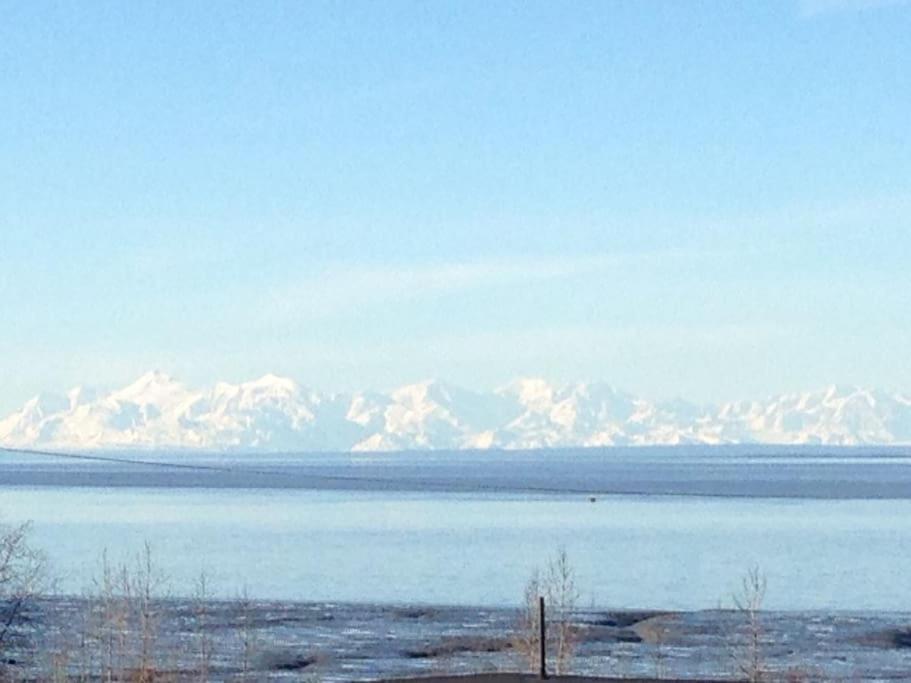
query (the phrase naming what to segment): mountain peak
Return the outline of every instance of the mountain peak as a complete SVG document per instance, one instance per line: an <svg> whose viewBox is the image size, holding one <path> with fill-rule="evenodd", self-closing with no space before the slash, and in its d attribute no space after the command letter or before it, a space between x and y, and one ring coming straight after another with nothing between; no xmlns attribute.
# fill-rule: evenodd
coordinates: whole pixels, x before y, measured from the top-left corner
<svg viewBox="0 0 911 683"><path fill-rule="evenodd" d="M456 387L438 379L427 379L400 387L391 392L390 396L396 401L413 403L426 402L432 402L442 404L447 404L451 402L453 395L460 391Z"/></svg>
<svg viewBox="0 0 911 683"><path fill-rule="evenodd" d="M825 400L830 400L838 398L845 398L863 390L856 386L844 384L830 384L822 392Z"/></svg>
<svg viewBox="0 0 911 683"><path fill-rule="evenodd" d="M67 392L67 397L69 401L70 410L74 410L79 406L94 401L97 397L97 392L93 389L82 386L78 386L71 389Z"/></svg>
<svg viewBox="0 0 911 683"><path fill-rule="evenodd" d="M56 394L47 392L42 392L26 402L22 411L38 415L46 415L61 411L69 408L69 401L65 398Z"/></svg>
<svg viewBox="0 0 911 683"><path fill-rule="evenodd" d="M77 386L64 397L44 393L28 401L23 408L0 421L0 443L22 447L91 448L122 448L135 447L323 451L403 449L524 448L691 443L722 444L738 443L911 444L911 401L904 395L838 385L811 392L785 394L758 401L731 402L717 408L696 406L681 400L656 402L633 396L604 383L573 383L558 388L541 378L521 378L493 392L472 391L437 379L427 379L384 393L324 394L304 389L293 379L271 374L240 384L219 383L202 391L191 390L164 372L152 370L120 390L103 395Z"/></svg>
<svg viewBox="0 0 911 683"><path fill-rule="evenodd" d="M169 385L176 383L176 381L171 375L159 370L152 370L143 374L124 389Z"/></svg>
<svg viewBox="0 0 911 683"><path fill-rule="evenodd" d="M257 379L244 383L244 387L264 389L273 389L292 393L296 392L300 389L300 385L294 380L289 378L276 375L276 374L269 373Z"/></svg>
<svg viewBox="0 0 911 683"><path fill-rule="evenodd" d="M501 390L501 393L515 395L524 404L535 404L548 403L552 401L555 392L554 387L545 380L540 378L535 378L527 377L514 380Z"/></svg>
<svg viewBox="0 0 911 683"><path fill-rule="evenodd" d="M144 374L127 386L114 392L109 396L115 400L136 403L159 403L163 401L184 398L188 393L183 385L166 373L154 369Z"/></svg>
<svg viewBox="0 0 911 683"><path fill-rule="evenodd" d="M153 369L140 376L137 381L152 382L166 383L175 381L171 375L158 369Z"/></svg>

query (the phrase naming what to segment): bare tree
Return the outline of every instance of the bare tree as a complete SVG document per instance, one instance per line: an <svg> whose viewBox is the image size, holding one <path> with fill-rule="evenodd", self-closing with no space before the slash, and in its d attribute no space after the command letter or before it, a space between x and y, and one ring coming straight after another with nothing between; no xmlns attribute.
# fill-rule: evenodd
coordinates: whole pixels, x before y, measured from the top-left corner
<svg viewBox="0 0 911 683"><path fill-rule="evenodd" d="M29 603L37 596L44 586L46 579L46 561L44 555L29 544L30 525L26 523L16 526L0 525L0 655L10 647L10 641Z"/></svg>
<svg viewBox="0 0 911 683"><path fill-rule="evenodd" d="M544 592L539 569L535 569L524 587L523 598L513 645L515 649L526 660L529 671L536 672L540 666L540 629L539 598Z"/></svg>
<svg viewBox="0 0 911 683"><path fill-rule="evenodd" d="M150 683L155 680L157 668L156 657L160 617L155 600L164 584L163 578L153 562L150 543L146 542L141 555L137 558L136 569L130 585L125 586L126 594L134 596L134 610L138 628L139 640L139 657L136 680L140 683ZM125 574L128 582L129 577Z"/></svg>
<svg viewBox="0 0 911 683"><path fill-rule="evenodd" d="M575 574L565 549L561 549L554 558L549 561L543 572L535 570L525 586L518 626L513 645L527 662L530 670L537 671L540 667L540 630L539 597L545 597L547 627L546 640L546 651L552 654L554 673L560 675L569 671L577 643L577 629L572 620L580 596L575 583Z"/></svg>
<svg viewBox="0 0 911 683"><path fill-rule="evenodd" d="M102 571L100 579L95 581L96 593L88 598L91 619L94 623L92 638L99 649L100 676L102 681L110 682L128 680L144 683L159 679L159 628L160 624L159 601L166 582L153 561L151 548L147 542L135 560L133 569L127 562L114 567L109 561L106 551L102 554Z"/></svg>
<svg viewBox="0 0 911 683"><path fill-rule="evenodd" d="M254 606L245 584L238 599L240 626L239 632L241 653L240 672L242 681L248 681L252 673L253 658L257 651L258 641L254 621Z"/></svg>
<svg viewBox="0 0 911 683"><path fill-rule="evenodd" d="M213 640L209 631L210 626L209 603L211 596L208 575L203 570L196 581L194 600L194 625L196 633L198 669L198 675L199 681L204 682L209 680L209 675L213 653Z"/></svg>
<svg viewBox="0 0 911 683"><path fill-rule="evenodd" d="M76 648L78 655L76 660L77 670L74 680L78 683L88 683L92 675L94 656L92 645L92 614L90 601L86 600L84 608L79 610L78 617L78 629L76 635Z"/></svg>
<svg viewBox="0 0 911 683"><path fill-rule="evenodd" d="M103 550L101 560L101 577L94 580L95 592L87 597L93 626L91 636L99 651L99 661L102 680L108 683L121 679L124 675L125 659L129 621L129 599L128 590L130 582L126 576L126 567L117 568L110 563L106 550Z"/></svg>
<svg viewBox="0 0 911 683"><path fill-rule="evenodd" d="M750 683L759 683L764 679L763 630L761 615L762 606L765 596L767 584L765 576L758 567L752 567L743 578L740 592L734 596L734 604L744 618L744 640L739 665L740 671Z"/></svg>
<svg viewBox="0 0 911 683"><path fill-rule="evenodd" d="M545 583L545 602L550 605L547 616L554 641L553 645L555 673L560 674L567 673L577 645L577 630L572 620L580 596L575 583L575 573L570 563L566 550L562 548L548 565Z"/></svg>

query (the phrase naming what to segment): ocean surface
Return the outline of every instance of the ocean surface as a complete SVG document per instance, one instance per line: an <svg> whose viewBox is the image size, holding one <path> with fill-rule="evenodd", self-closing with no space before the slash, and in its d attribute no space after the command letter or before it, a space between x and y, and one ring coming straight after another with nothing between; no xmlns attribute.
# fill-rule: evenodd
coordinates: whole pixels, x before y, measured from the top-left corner
<svg viewBox="0 0 911 683"><path fill-rule="evenodd" d="M776 610L896 612L911 608L911 585L904 570L911 544L911 454L900 449L869 449L679 448L492 453L421 453L386 455L289 455L274 456L168 453L105 453L103 462L0 453L0 513L7 522L32 521L34 543L47 553L62 592L78 595L99 575L101 554L128 561L148 542L174 596L191 593L195 578L205 570L216 593L230 598L244 591L258 599L495 607L518 604L528 575L564 547L576 571L583 607L694 610L730 606L745 571L757 565L768 578L766 607Z"/></svg>

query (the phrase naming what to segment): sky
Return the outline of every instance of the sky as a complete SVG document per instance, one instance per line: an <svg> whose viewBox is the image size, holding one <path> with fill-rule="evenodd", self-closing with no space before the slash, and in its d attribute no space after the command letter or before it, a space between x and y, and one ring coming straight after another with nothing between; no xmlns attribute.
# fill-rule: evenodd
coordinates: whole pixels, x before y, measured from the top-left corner
<svg viewBox="0 0 911 683"><path fill-rule="evenodd" d="M477 389L496 387L520 375L557 381L600 380L651 398L723 401L844 383L911 392L911 124L911 3L883 0L787 0L763 2L169 2L0 2L0 413L10 412L33 394L84 384L115 388L154 367L194 385L280 373L322 390L385 389L434 376Z"/></svg>

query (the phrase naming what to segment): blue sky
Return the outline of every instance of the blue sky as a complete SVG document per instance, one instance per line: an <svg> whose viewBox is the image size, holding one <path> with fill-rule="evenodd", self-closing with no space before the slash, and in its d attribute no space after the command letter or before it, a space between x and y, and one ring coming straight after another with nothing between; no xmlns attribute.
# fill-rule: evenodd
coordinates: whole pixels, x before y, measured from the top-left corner
<svg viewBox="0 0 911 683"><path fill-rule="evenodd" d="M722 400L845 382L911 391L911 283L907 265L911 256L911 4L873 0L791 0L779 2L141 3L0 3L0 411L8 411L39 390L123 384L149 368L163 369L193 384L279 372L321 389L384 388L432 376L483 389L525 374L561 381L597 378L648 396Z"/></svg>

